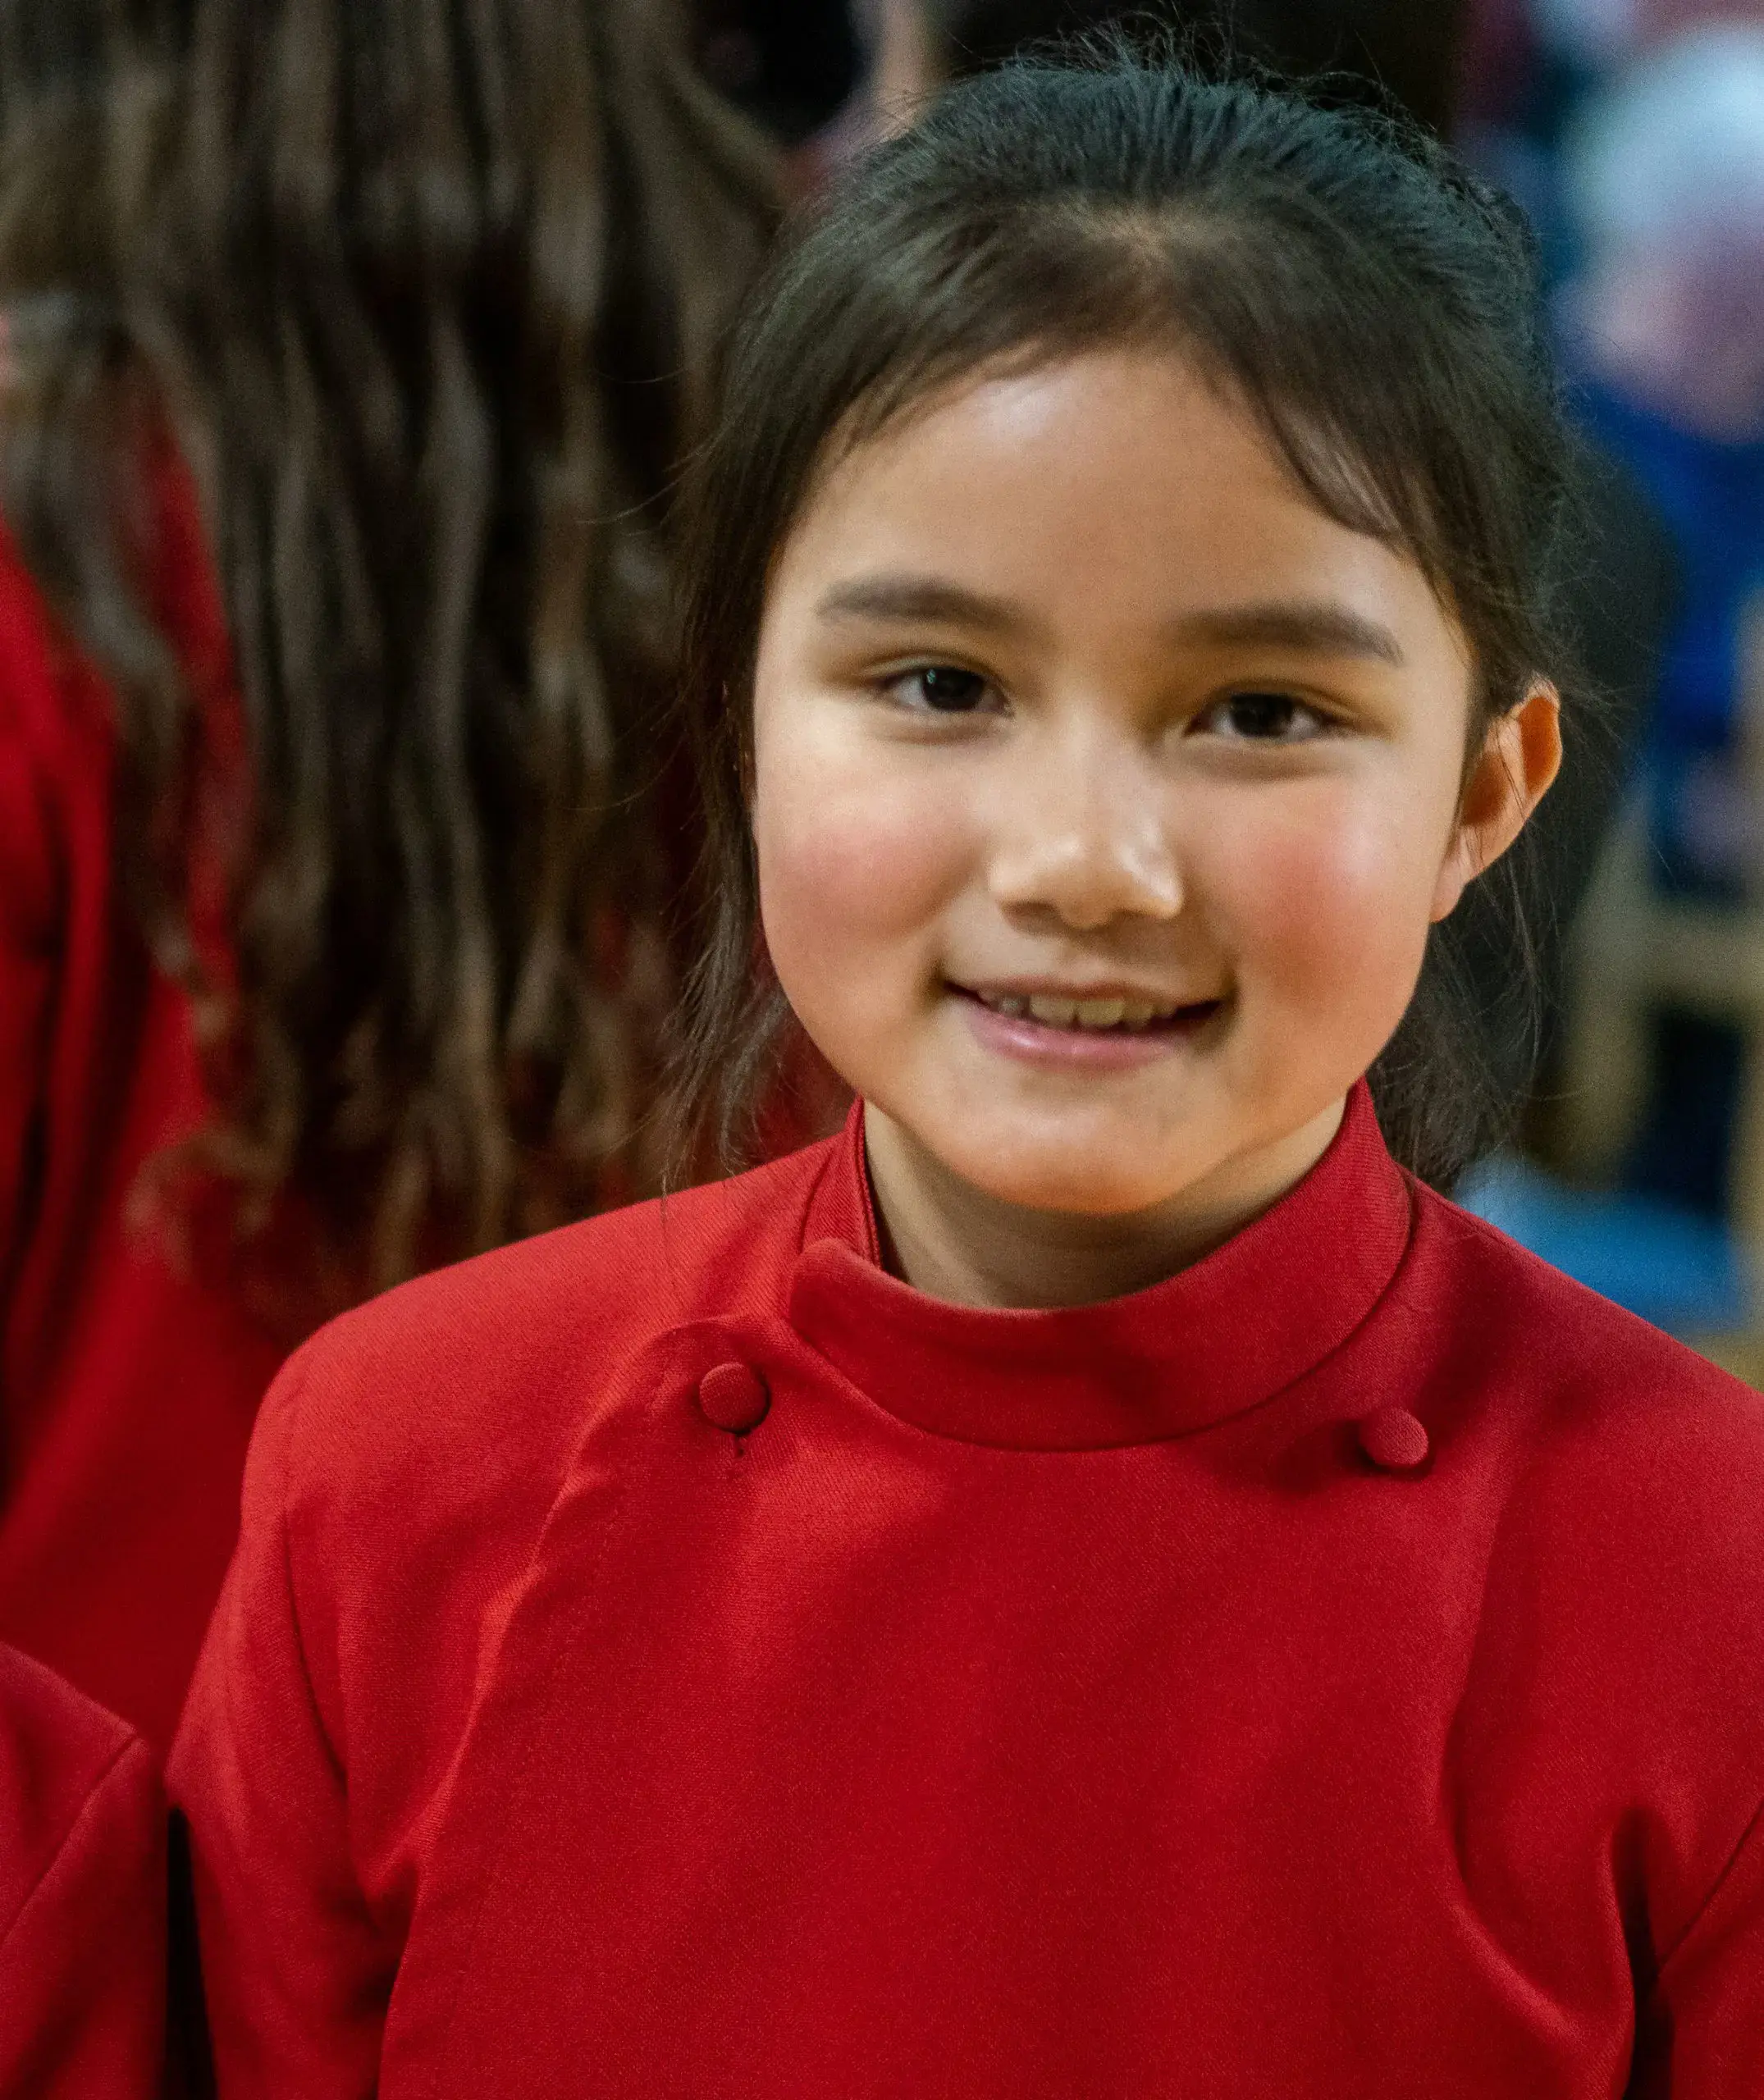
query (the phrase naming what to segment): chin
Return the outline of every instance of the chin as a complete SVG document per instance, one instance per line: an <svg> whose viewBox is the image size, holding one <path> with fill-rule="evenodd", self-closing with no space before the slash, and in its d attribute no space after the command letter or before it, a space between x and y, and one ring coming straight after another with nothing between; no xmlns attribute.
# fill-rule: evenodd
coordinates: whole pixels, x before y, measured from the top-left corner
<svg viewBox="0 0 1764 2100"><path fill-rule="evenodd" d="M1026 1146L1003 1165L997 1151L957 1166L958 1172L995 1199L1025 1209L1097 1217L1124 1217L1149 1210L1178 1194L1188 1179L1178 1171L1151 1177L1143 1154L1131 1161L1100 1158L1090 1149L1044 1153Z"/></svg>

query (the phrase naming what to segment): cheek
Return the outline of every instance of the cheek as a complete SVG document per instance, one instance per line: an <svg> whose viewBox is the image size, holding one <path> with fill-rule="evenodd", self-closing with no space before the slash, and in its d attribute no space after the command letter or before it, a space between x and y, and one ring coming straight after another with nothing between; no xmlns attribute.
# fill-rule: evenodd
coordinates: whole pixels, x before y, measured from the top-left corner
<svg viewBox="0 0 1764 2100"><path fill-rule="evenodd" d="M1280 1004L1302 1005L1314 1017L1344 1001L1395 1024L1412 992L1428 934L1428 911L1442 848L1428 827L1400 814L1392 818L1392 800L1332 791L1308 796L1280 813L1272 807L1222 833L1217 893L1245 968Z"/></svg>
<svg viewBox="0 0 1764 2100"><path fill-rule="evenodd" d="M946 792L930 792L883 751L851 751L834 739L795 741L787 752L759 753L754 820L762 922L775 966L800 1016L813 1028L816 1008L857 996L871 1004L884 990L889 966L921 969L947 903L962 885L971 856L967 824L961 806Z"/></svg>

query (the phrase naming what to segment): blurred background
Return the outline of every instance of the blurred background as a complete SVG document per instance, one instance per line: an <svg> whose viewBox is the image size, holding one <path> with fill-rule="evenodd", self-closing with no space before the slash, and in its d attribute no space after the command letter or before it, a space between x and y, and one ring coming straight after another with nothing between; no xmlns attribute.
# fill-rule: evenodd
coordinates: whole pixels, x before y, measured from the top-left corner
<svg viewBox="0 0 1764 2100"><path fill-rule="evenodd" d="M1127 8L1095 0L701 0L701 60L709 75L784 141L798 189L955 78L1049 35L1090 27L1168 30L1321 81L1327 94L1391 98L1445 136L1523 206L1539 237L1565 386L1588 446L1583 530L1562 592L1590 689L1570 719L1570 764L1541 824L1536 879L1545 1014L1541 1062L1517 1147L1474 1173L1463 1198L1562 1267L1750 1377L1764 1379L1764 5L1758 0L1219 0ZM1491 1056L1521 1055L1501 1034L1502 992L1490 958Z"/></svg>

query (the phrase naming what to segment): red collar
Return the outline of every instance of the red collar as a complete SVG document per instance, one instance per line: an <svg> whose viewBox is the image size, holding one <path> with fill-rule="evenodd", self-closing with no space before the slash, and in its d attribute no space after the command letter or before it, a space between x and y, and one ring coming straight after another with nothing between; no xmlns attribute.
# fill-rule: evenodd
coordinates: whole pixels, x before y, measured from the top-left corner
<svg viewBox="0 0 1764 2100"><path fill-rule="evenodd" d="M1320 1364L1360 1326L1391 1283L1408 1241L1412 1212L1406 1184L1384 1145L1364 1081L1352 1092L1341 1130L1314 1169L1271 1210L1194 1267L1147 1290L1093 1305L1061 1310L981 1311L934 1299L889 1276L880 1265L857 1103L811 1202L790 1294L789 1320L798 1333L865 1394L895 1416L929 1432L977 1444L1032 1450L1104 1449L1157 1441L1214 1424L1268 1399Z"/></svg>

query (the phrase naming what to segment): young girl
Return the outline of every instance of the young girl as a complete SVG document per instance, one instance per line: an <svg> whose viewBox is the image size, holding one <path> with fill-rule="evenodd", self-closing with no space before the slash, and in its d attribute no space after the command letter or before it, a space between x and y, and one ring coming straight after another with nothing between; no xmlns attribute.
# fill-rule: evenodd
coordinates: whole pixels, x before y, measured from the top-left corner
<svg viewBox="0 0 1764 2100"><path fill-rule="evenodd" d="M780 264L740 344L705 483L692 685L712 804L715 916L687 1050L697 1102L733 1129L782 1000L861 1098L843 1137L732 1181L555 1235L398 1291L308 1346L270 1399L249 1472L244 1531L171 1766L189 1819L219 2089L235 2095L1140 2095L1721 2096L1764 2089L1764 1412L1751 1394L1433 1194L1478 1134L1474 1047L1441 933L1548 785L1561 749L1545 596L1565 466L1520 234L1453 165L1370 120L1124 62L1017 68L967 88L853 173Z"/></svg>

